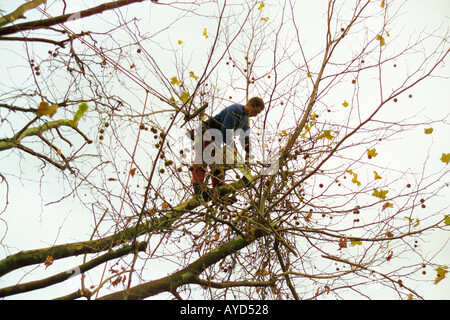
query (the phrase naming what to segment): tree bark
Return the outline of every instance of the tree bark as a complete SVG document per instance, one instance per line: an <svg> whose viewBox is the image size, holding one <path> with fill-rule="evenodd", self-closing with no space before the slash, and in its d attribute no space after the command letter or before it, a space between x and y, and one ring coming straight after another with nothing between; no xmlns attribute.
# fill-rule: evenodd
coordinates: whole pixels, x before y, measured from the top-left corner
<svg viewBox="0 0 450 320"><path fill-rule="evenodd" d="M13 12L2 17L0 17L0 27L2 27L7 24L12 23L18 19L23 19L27 18L24 15L25 12L35 8L42 4L46 3L47 0L35 0L28 2L20 6L14 11Z"/></svg>

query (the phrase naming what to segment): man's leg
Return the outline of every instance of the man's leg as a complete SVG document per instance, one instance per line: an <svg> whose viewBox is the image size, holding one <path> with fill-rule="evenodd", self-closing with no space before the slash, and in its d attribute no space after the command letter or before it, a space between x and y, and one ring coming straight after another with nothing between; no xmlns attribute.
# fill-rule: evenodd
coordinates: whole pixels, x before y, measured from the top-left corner
<svg viewBox="0 0 450 320"><path fill-rule="evenodd" d="M205 141L200 141L202 142L197 142L194 146L195 154L194 163L192 167L192 178L194 193L197 196L202 196L203 192L205 188L204 182L206 173L207 165L204 161L203 156L203 151L205 147Z"/></svg>
<svg viewBox="0 0 450 320"><path fill-rule="evenodd" d="M192 176L193 186L194 190L194 194L200 196L203 192L205 187L204 186L204 180L206 173L206 169L201 165L193 165Z"/></svg>

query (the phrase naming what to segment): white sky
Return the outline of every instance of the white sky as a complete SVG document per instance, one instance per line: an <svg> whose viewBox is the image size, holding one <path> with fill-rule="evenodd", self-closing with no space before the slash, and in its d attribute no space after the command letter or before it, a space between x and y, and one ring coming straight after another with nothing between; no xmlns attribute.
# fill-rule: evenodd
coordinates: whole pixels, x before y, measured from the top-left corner
<svg viewBox="0 0 450 320"><path fill-rule="evenodd" d="M36 171L41 162L26 156L22 159L18 171L18 158L14 156L14 161L0 153L0 172L6 173L9 184L9 207L0 217L0 237L6 234L2 241L10 251L0 248L0 259L17 250L26 250L63 243L86 240L90 235L90 230L86 230L86 221L90 221L90 213L85 211L75 199L50 206L44 206L46 202L57 199L62 187L60 174L55 174L55 179L58 183L53 184L51 179L44 177L41 189L41 173ZM450 130L448 126L436 126L433 136L424 136L422 126L416 129L417 138L412 146L398 141L376 147L381 156L390 155L385 159L394 167L401 168L407 166L420 172L423 161L416 161L425 159L432 139L432 147L429 152L430 158L426 163L428 167L435 168L443 165L439 158L441 152L450 153ZM408 0L405 4L405 14L397 21L397 25L404 26L403 33L413 34L424 29L432 31L442 25L449 27L450 5L449 0ZM450 96L449 83L438 80L438 86L432 81L426 82L413 90L414 103L404 97L397 103L402 117L404 109L416 108L418 111L426 109L425 114L433 119L450 112ZM203 64L202 55L204 39L200 36L204 27L213 33L215 21L199 17L193 24L191 20L185 20L179 29L170 29L170 36L160 35L176 45L177 40L183 40L187 50L193 46L199 50L193 51L192 69L199 72ZM298 21L307 26L318 26L302 34L307 45L307 51L314 52L315 46L320 46L316 32L321 29L317 22L324 9L318 7L319 1L299 1ZM167 19L163 7L143 4L129 8L128 17L139 16L149 21L148 26L156 25ZM77 281L71 282L19 296L25 299L42 299L53 298L76 289ZM435 272L428 270L428 284L423 284L426 292L420 291L428 298L450 298L450 287L447 278L436 286L431 283ZM57 262L46 271L42 265L34 266L38 278L65 270L72 266L69 261ZM12 55L9 45L0 41L0 72L12 73L11 62L3 57ZM0 279L0 288L17 282L23 275L17 270ZM450 247L447 242L445 250L436 257L437 262L449 265ZM0 9L9 12L17 7L23 1L4 1L0 5ZM435 240L442 244L449 240L448 234L439 234L429 239L429 245L433 246ZM5 184L0 184L0 208L3 208ZM91 20L82 20L74 27L87 28ZM31 19L40 15L35 12L30 12L25 15ZM448 205L449 197L442 198L442 206ZM411 153L414 149L427 150L423 153ZM449 66L440 74L448 76ZM264 1L269 8L272 1ZM31 280L31 277L25 277L25 282ZM70 190L66 184L63 191ZM227 96L234 93L227 90ZM0 138L3 136L0 126ZM394 73L388 76L396 77ZM237 100L239 94L234 94ZM419 167L413 168L417 163Z"/></svg>

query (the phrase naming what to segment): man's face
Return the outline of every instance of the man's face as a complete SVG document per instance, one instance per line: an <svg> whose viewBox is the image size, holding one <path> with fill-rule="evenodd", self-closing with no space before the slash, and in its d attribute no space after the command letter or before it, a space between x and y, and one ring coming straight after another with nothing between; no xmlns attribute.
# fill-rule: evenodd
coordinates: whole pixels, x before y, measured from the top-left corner
<svg viewBox="0 0 450 320"><path fill-rule="evenodd" d="M262 112L262 109L259 107L247 106L248 111L248 115L249 117L253 117L257 115Z"/></svg>

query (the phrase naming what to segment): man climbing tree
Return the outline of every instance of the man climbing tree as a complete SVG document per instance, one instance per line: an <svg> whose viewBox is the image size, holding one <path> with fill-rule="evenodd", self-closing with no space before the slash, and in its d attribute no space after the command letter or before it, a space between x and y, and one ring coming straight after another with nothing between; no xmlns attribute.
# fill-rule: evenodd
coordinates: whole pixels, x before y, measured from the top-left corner
<svg viewBox="0 0 450 320"><path fill-rule="evenodd" d="M212 187L214 188L224 184L223 183L226 168L223 164L223 152L218 153L217 150L221 149L222 142L226 143L227 148L232 149L236 156L236 151L232 138L239 129L242 146L245 151L245 159L247 163L250 157L249 118L258 115L264 108L264 103L262 99L258 97L252 97L246 105L234 104L224 109L215 116L203 121L199 129L195 138L195 158L192 173L194 193L200 197L203 193L207 166L210 165L212 177ZM209 148L211 152L207 152Z"/></svg>

